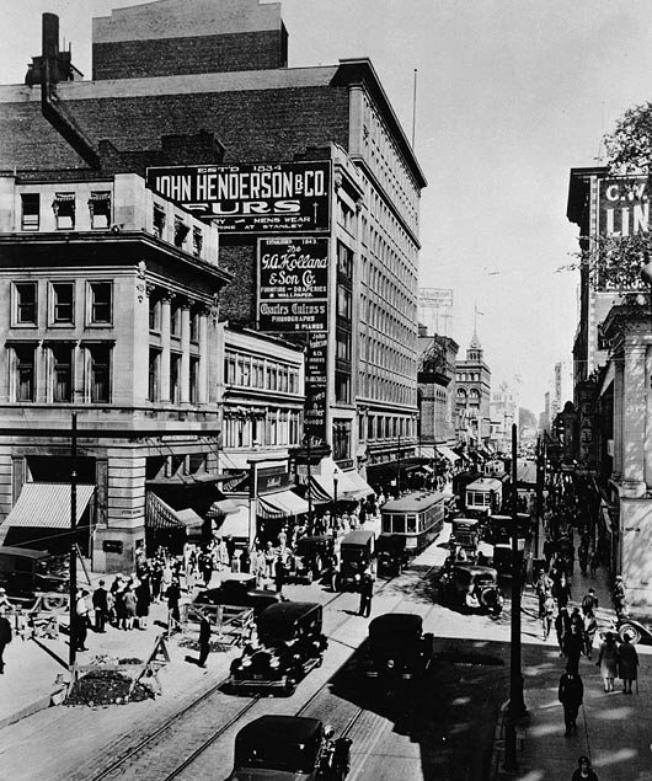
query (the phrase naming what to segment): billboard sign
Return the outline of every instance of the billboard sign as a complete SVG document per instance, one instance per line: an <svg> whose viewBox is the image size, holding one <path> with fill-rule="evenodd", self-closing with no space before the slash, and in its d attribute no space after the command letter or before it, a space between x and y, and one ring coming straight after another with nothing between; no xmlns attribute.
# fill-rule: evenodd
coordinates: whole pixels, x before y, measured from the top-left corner
<svg viewBox="0 0 652 781"><path fill-rule="evenodd" d="M331 166L330 161L305 161L283 163L261 164L152 167L147 169L147 185L154 191L177 202L200 218L213 221L222 233L261 233L312 232L329 230Z"/></svg>
<svg viewBox="0 0 652 781"><path fill-rule="evenodd" d="M327 330L327 310L329 243L327 238L309 237L293 238L285 237L259 238L257 259L258 277L258 318L260 330L286 332L321 332Z"/></svg>

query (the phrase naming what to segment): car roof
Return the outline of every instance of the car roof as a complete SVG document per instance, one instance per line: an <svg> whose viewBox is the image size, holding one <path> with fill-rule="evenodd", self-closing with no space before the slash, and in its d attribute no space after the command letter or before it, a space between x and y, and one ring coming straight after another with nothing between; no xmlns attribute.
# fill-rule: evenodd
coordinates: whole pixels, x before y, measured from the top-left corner
<svg viewBox="0 0 652 781"><path fill-rule="evenodd" d="M50 553L44 551L11 546L0 546L0 555L4 554L5 555L19 556L26 558L35 559L35 560L49 557Z"/></svg>
<svg viewBox="0 0 652 781"><path fill-rule="evenodd" d="M498 479L490 477L482 477L467 485L466 488L467 490L471 490L494 489L502 487L502 482Z"/></svg>
<svg viewBox="0 0 652 781"><path fill-rule="evenodd" d="M341 544L365 544L375 536L373 531L365 530L355 530L346 534L342 540Z"/></svg>
<svg viewBox="0 0 652 781"><path fill-rule="evenodd" d="M369 635L409 635L421 632L422 626L422 619L420 615L408 613L389 613L378 616L372 620L369 626Z"/></svg>
<svg viewBox="0 0 652 781"><path fill-rule="evenodd" d="M294 621L316 610L321 610L321 605L317 603L287 601L270 605L262 611L259 620L263 622L270 621L280 621L284 623Z"/></svg>
<svg viewBox="0 0 652 781"><path fill-rule="evenodd" d="M301 743L308 742L321 734L322 722L318 719L303 717L275 715L267 715L258 718L242 728L237 735L237 740L249 742L262 738L267 742L280 741L286 743Z"/></svg>

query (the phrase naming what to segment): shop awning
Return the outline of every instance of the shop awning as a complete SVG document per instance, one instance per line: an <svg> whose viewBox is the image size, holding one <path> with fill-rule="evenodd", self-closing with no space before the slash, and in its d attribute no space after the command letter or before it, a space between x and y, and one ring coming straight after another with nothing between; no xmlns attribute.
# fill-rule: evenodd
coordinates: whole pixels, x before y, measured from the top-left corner
<svg viewBox="0 0 652 781"><path fill-rule="evenodd" d="M249 540L249 508L245 506L238 506L237 511L233 513L228 514L221 525L214 533L225 538L229 536L234 538Z"/></svg>
<svg viewBox="0 0 652 781"><path fill-rule="evenodd" d="M446 446L442 445L438 445L436 448L438 454L445 459L449 461L453 464L458 461L463 457L456 453L450 448Z"/></svg>
<svg viewBox="0 0 652 781"><path fill-rule="evenodd" d="M204 521L196 512L189 508L184 508L177 511L151 491L148 491L146 502L146 524L149 528L156 529L166 529L183 528L188 529L201 527Z"/></svg>
<svg viewBox="0 0 652 781"><path fill-rule="evenodd" d="M33 527L59 529L69 529L71 522L71 488L69 483L37 483L33 482L24 484L16 503L7 516L3 525L15 527ZM79 523L93 495L96 486L85 484L78 484L76 488L76 523Z"/></svg>
<svg viewBox="0 0 652 781"><path fill-rule="evenodd" d="M419 446L419 457L431 460L435 460L437 454L434 447L424 446Z"/></svg>
<svg viewBox="0 0 652 781"><path fill-rule="evenodd" d="M360 491L352 481L348 478L347 473L340 472L333 475L311 475L311 486L314 496L316 495L318 501L334 501L335 495L335 477L337 480L337 501L357 501Z"/></svg>
<svg viewBox="0 0 652 781"><path fill-rule="evenodd" d="M342 473L356 488L358 492L358 499L367 498L375 492L357 471L350 471L348 472Z"/></svg>
<svg viewBox="0 0 652 781"><path fill-rule="evenodd" d="M257 513L263 517L290 517L308 513L309 507L306 501L290 490L286 490L271 494L261 495L258 498L258 504Z"/></svg>
<svg viewBox="0 0 652 781"><path fill-rule="evenodd" d="M207 517L221 517L238 511L239 507L236 503L229 499L226 498L213 502L207 513Z"/></svg>

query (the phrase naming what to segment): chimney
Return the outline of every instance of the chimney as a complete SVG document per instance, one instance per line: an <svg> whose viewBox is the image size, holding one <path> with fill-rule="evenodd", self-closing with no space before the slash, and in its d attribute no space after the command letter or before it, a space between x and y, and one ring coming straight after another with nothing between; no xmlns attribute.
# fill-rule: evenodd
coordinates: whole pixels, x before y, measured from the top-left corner
<svg viewBox="0 0 652 781"><path fill-rule="evenodd" d="M56 58L59 53L59 19L56 14L48 13L42 13L42 56Z"/></svg>

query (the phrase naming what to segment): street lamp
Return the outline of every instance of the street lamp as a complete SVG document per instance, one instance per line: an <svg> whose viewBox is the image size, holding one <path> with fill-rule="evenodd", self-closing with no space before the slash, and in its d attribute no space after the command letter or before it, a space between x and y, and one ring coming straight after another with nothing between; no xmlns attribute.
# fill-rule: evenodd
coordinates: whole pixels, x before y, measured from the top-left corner
<svg viewBox="0 0 652 781"><path fill-rule="evenodd" d="M332 520L333 528L336 532L338 529L338 512L337 508L338 498L338 478L337 474L334 474L333 477L334 499L333 518Z"/></svg>
<svg viewBox="0 0 652 781"><path fill-rule="evenodd" d="M72 412L71 439L71 462L70 485L70 517L71 539L69 558L69 621L70 629L69 658L69 666L72 671L76 661L77 625L79 619L76 614L77 588L76 522L77 506L77 412Z"/></svg>

